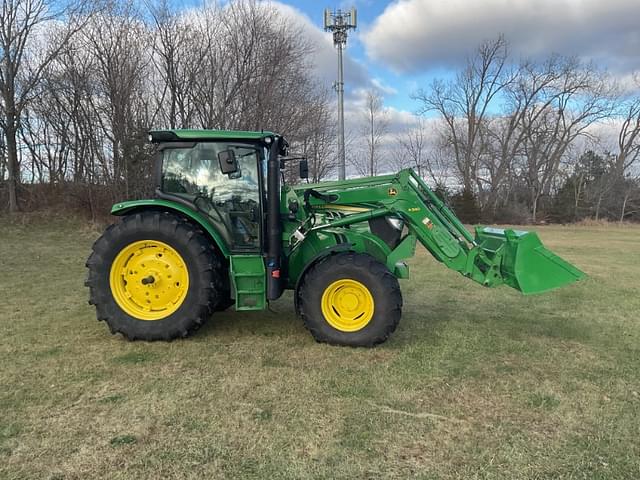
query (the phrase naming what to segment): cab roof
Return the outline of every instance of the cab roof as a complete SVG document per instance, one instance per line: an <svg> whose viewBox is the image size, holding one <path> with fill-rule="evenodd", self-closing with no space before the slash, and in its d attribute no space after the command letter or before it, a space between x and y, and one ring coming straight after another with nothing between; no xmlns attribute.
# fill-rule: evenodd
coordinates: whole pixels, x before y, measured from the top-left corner
<svg viewBox="0 0 640 480"><path fill-rule="evenodd" d="M149 132L151 142L155 143L162 142L167 142L185 140L190 141L201 140L205 141L220 140L260 140L267 137L279 136L271 131L246 131L224 130L208 130L186 129L174 129L172 130L157 130Z"/></svg>

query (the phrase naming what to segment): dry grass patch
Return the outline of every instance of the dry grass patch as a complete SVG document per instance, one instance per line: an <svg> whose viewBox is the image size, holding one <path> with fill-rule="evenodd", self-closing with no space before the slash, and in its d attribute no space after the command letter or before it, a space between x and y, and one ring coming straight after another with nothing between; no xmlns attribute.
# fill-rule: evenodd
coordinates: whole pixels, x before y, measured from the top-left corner
<svg viewBox="0 0 640 480"><path fill-rule="evenodd" d="M608 226L539 227L542 241L591 275L586 281L544 296L524 297L507 288L487 290L442 267L423 251L411 262L412 280L401 282L405 303L403 321L389 342L373 350L338 348L316 344L294 314L290 293L273 305L273 312L218 314L191 339L169 343L131 343L110 334L86 303L84 260L97 230L61 220L14 222L0 230L0 363L0 479L270 478L506 478L640 478L639 316L640 228Z"/></svg>

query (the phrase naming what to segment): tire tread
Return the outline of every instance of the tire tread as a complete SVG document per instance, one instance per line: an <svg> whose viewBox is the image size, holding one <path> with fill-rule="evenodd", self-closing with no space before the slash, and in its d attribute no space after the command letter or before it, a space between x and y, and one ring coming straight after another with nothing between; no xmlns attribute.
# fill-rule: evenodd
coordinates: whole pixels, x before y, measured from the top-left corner
<svg viewBox="0 0 640 480"><path fill-rule="evenodd" d="M370 255L353 252L342 252L332 254L320 260L307 271L296 293L299 313L306 328L318 342L336 345L345 345L365 347L373 347L386 341L396 329L400 320L403 301L401 291L396 277L388 270L386 266ZM359 270L373 272L387 295L388 301L382 303L385 307L385 320L381 328L365 339L346 342L337 340L323 331L324 318L313 311L313 307L306 301L310 291L319 289L324 291L325 285L320 284L320 279L338 266L344 267L348 265L354 266L354 272ZM380 301L374 299L379 306Z"/></svg>
<svg viewBox="0 0 640 480"><path fill-rule="evenodd" d="M97 320L106 322L112 334L120 333L130 341L139 340L152 341L161 340L168 341L178 338L184 338L199 329L209 318L217 305L222 286L218 265L221 265L219 254L210 241L201 230L183 218L169 212L153 211L144 211L123 217L121 221L107 227L103 235L94 242L91 253L85 263L89 271L85 285L90 289L89 304L95 306ZM191 249L196 265L189 265L189 271L198 276L198 283L202 286L192 293L193 299L183 313L185 317L169 322L162 320L163 328L149 327L152 322L137 321L123 312L115 303L111 295L108 278L111 265L106 265L104 259L114 255L113 248L122 237L133 236L143 228L147 230L161 232L166 236L188 238L187 247Z"/></svg>

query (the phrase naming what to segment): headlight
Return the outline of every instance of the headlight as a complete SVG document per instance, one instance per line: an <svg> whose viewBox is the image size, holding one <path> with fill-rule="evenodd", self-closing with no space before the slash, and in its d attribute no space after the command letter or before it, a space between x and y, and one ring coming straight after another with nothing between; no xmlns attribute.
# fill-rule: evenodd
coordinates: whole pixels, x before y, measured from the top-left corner
<svg viewBox="0 0 640 480"><path fill-rule="evenodd" d="M398 230L402 230L404 226L404 223L402 219L393 217L387 217L386 219L389 224L395 229Z"/></svg>

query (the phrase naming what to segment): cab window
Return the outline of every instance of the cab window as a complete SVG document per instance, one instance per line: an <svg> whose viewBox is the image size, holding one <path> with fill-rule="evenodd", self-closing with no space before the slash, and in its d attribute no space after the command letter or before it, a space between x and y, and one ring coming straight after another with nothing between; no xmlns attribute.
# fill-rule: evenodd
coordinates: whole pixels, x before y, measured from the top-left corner
<svg viewBox="0 0 640 480"><path fill-rule="evenodd" d="M259 172L261 148L249 144L222 142L201 142L190 148L168 148L164 150L162 169L162 191L189 201L200 211L206 214L224 238L232 250L259 251L261 243L260 179ZM238 164L238 172L227 175L221 173L217 154L222 151L232 149Z"/></svg>

